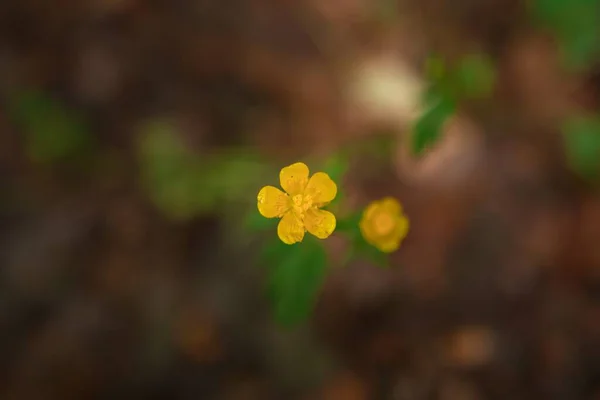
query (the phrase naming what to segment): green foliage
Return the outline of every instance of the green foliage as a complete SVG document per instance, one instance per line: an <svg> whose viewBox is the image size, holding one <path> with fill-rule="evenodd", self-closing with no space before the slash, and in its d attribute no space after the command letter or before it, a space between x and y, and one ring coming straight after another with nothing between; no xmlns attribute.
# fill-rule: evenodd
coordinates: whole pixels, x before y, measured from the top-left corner
<svg viewBox="0 0 600 400"><path fill-rule="evenodd" d="M421 154L429 147L436 143L442 132L443 125L454 112L456 107L455 103L452 99L440 95L434 99L432 97L429 107L419 118L413 127L411 149L413 153L417 155Z"/></svg>
<svg viewBox="0 0 600 400"><path fill-rule="evenodd" d="M250 209L246 216L244 220L244 227L247 232L252 232L272 230L274 232L276 231L279 220L278 218L265 218L258 212L257 208L254 204Z"/></svg>
<svg viewBox="0 0 600 400"><path fill-rule="evenodd" d="M338 191L336 197L329 205L329 207L336 207L344 196L344 193L342 184L350 165L348 153L340 151L330 156L325 162L321 171L328 174L332 180L336 183Z"/></svg>
<svg viewBox="0 0 600 400"><path fill-rule="evenodd" d="M139 146L140 166L144 184L153 202L169 217L175 220L187 220L203 213L216 210L223 202L232 202L246 198L258 184L266 167L253 155L243 151L231 152L220 152L213 155L200 157L191 151L184 145L175 129L169 123L161 121L153 121L142 128Z"/></svg>
<svg viewBox="0 0 600 400"><path fill-rule="evenodd" d="M354 235L360 234L359 225L362 216L362 212L354 212L342 218L337 218L336 232L342 233L349 236Z"/></svg>
<svg viewBox="0 0 600 400"><path fill-rule="evenodd" d="M172 126L165 122L153 122L142 128L142 135L139 147L142 175L143 179L152 201L171 218L178 220L188 219L208 208L213 206L214 200L209 192L203 189L200 183L202 172L199 162L182 144Z"/></svg>
<svg viewBox="0 0 600 400"><path fill-rule="evenodd" d="M40 92L34 91L24 91L18 93L9 99L9 114L22 129L24 135L27 154L32 161L42 163L52 162L67 158L84 151L89 148L92 142L86 124L81 116L65 107L62 103Z"/></svg>
<svg viewBox="0 0 600 400"><path fill-rule="evenodd" d="M425 100L427 102L431 100L431 96L437 97L441 96L450 98L457 102L463 99L480 99L491 95L496 82L496 70L492 59L484 53L475 53L473 54L467 54L456 63L449 64L439 56L432 56L427 60L426 69L426 77L431 81L431 88L426 95Z"/></svg>
<svg viewBox="0 0 600 400"><path fill-rule="evenodd" d="M572 168L584 177L591 178L597 178L600 171L600 117L576 117L567 121L563 129L564 134L567 158Z"/></svg>
<svg viewBox="0 0 600 400"><path fill-rule="evenodd" d="M486 54L470 54L465 56L455 64L447 64L440 56L432 56L427 60L426 69L426 74L431 83L423 99L426 111L418 118L413 127L411 149L414 155L420 155L429 147L435 144L441 135L443 125L450 116L454 114L461 100L481 99L491 95L496 82L496 71L492 61Z"/></svg>
<svg viewBox="0 0 600 400"><path fill-rule="evenodd" d="M360 151L364 154L370 155L376 159L383 160L387 162L392 158L394 149L396 148L396 144L397 136L388 132L382 132L375 137L370 139L365 143L360 143Z"/></svg>
<svg viewBox="0 0 600 400"><path fill-rule="evenodd" d="M342 181L349 168L349 159L346 153L339 152L331 155L325 162L321 171L327 173L334 182L339 183Z"/></svg>
<svg viewBox="0 0 600 400"><path fill-rule="evenodd" d="M437 82L442 81L447 74L446 69L446 65L443 59L438 56L433 55L428 58L426 62L425 72L427 77L433 82Z"/></svg>
<svg viewBox="0 0 600 400"><path fill-rule="evenodd" d="M600 3L596 0L574 0L570 1L554 0L533 0L532 7L532 13L539 22L553 30L557 37L566 66L577 70L585 68L600 58Z"/></svg>
<svg viewBox="0 0 600 400"><path fill-rule="evenodd" d="M352 245L352 251L348 256L357 259L363 259L368 261L379 267L385 268L389 267L389 255L381 251L364 240L363 236L360 235L353 238Z"/></svg>
<svg viewBox="0 0 600 400"><path fill-rule="evenodd" d="M496 72L493 64L490 58L482 54L473 54L465 57L461 60L456 70L456 79L458 83L459 93L466 98L482 98L490 95L494 87L496 79Z"/></svg>
<svg viewBox="0 0 600 400"><path fill-rule="evenodd" d="M314 307L319 292L327 272L327 256L322 242L307 234L303 242L290 246L283 243L278 239L273 239L272 243L264 248L263 257L264 262L269 266L269 280L268 293L274 305L274 317L280 323L286 326L291 326L304 321L309 317Z"/></svg>

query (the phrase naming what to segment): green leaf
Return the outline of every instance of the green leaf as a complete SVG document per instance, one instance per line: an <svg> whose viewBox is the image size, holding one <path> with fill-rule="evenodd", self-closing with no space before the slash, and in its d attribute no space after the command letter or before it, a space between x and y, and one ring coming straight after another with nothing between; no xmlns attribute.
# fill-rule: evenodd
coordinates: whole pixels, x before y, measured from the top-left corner
<svg viewBox="0 0 600 400"><path fill-rule="evenodd" d="M413 128L412 139L412 153L418 155L429 147L435 144L441 135L443 126L446 121L455 111L455 102L444 96L439 96L435 102L420 117Z"/></svg>
<svg viewBox="0 0 600 400"><path fill-rule="evenodd" d="M351 214L342 218L338 218L336 226L336 232L348 234L353 234L360 233L359 223L361 219L362 215L362 210Z"/></svg>
<svg viewBox="0 0 600 400"><path fill-rule="evenodd" d="M258 211L256 207L252 207L248 212L245 219L244 224L245 228L251 231L263 231L273 229L274 234L276 232L277 226L280 220L277 218L266 218L261 215Z"/></svg>
<svg viewBox="0 0 600 400"><path fill-rule="evenodd" d="M290 245L284 243L276 236L276 232L274 232L274 236L272 238L262 249L260 256L261 261L263 261L268 270L272 272L276 266L280 264L287 256L291 249Z"/></svg>
<svg viewBox="0 0 600 400"><path fill-rule="evenodd" d="M176 220L186 220L206 212L213 211L226 202L247 202L251 197L255 202L256 188L259 184L258 179L262 177L266 168L264 164L248 150L220 152L212 155L201 157L186 148L174 127L167 121L154 120L142 127L139 144L140 166L145 185L152 200L169 217Z"/></svg>
<svg viewBox="0 0 600 400"><path fill-rule="evenodd" d="M348 155L346 152L340 151L339 152L332 154L325 162L321 171L328 174L332 180L336 183L338 190L337 194L333 201L329 205L330 207L334 207L338 205L344 196L342 186L344 178L349 168L350 163Z"/></svg>
<svg viewBox="0 0 600 400"><path fill-rule="evenodd" d="M355 257L362 258L371 262L377 266L385 268L389 266L389 257L387 253L383 253L378 249L367 242L361 234L355 237L353 242L353 246Z"/></svg>
<svg viewBox="0 0 600 400"><path fill-rule="evenodd" d="M565 60L567 67L577 70L583 69L594 62L598 57L600 53L600 29L595 25L587 27L583 23L580 29L567 32L561 36L560 42L562 54ZM600 24L600 20L597 22Z"/></svg>
<svg viewBox="0 0 600 400"><path fill-rule="evenodd" d="M494 87L496 78L496 74L494 65L491 59L485 55L481 54L477 54L464 57L459 64L456 72L461 94L469 98L482 98L490 95Z"/></svg>
<svg viewBox="0 0 600 400"><path fill-rule="evenodd" d="M56 161L76 154L89 148L93 142L83 118L73 111L68 109L58 101L40 92L32 91L25 91L16 94L9 102L9 111L13 119L22 127L25 138L26 149L30 159L35 162L43 163Z"/></svg>
<svg viewBox="0 0 600 400"><path fill-rule="evenodd" d="M292 245L286 245L282 243L270 245L264 256L266 260L270 264L269 294L274 306L274 318L283 325L291 326L306 320L311 314L327 271L327 259L325 250L322 243L307 236L303 242Z"/></svg>
<svg viewBox="0 0 600 400"><path fill-rule="evenodd" d="M395 131L385 130L376 131L370 137L355 141L348 146L347 150L349 156L367 157L378 165L382 165L379 163L388 163L397 147L397 142L398 138Z"/></svg>
<svg viewBox="0 0 600 400"><path fill-rule="evenodd" d="M167 121L159 120L152 120L141 127L140 132L141 133L139 145L139 150L140 154L149 165L153 165L156 163L177 163L185 157L189 157L189 153L183 143L179 138L174 126Z"/></svg>
<svg viewBox="0 0 600 400"><path fill-rule="evenodd" d="M251 198L255 201L261 184L261 180L265 175L267 168L265 164L247 150L243 152L238 151L222 152L202 161L207 181L210 181L210 187L214 189L216 198L217 197L224 201L234 201Z"/></svg>
<svg viewBox="0 0 600 400"><path fill-rule="evenodd" d="M152 121L142 127L139 145L140 165L143 180L151 200L170 218L176 220L186 220L192 218L202 211L213 206L217 200L212 196L212 188L207 184L201 184L205 179L205 174L199 161L192 153L188 151L171 124L165 121Z"/></svg>
<svg viewBox="0 0 600 400"><path fill-rule="evenodd" d="M556 34L561 50L562 56L567 67L577 71L587 67L600 58L600 3L596 0L573 0L569 2L558 0L534 0L532 10L533 15L544 25L552 29Z"/></svg>
<svg viewBox="0 0 600 400"><path fill-rule="evenodd" d="M564 0L533 0L532 5L532 10L534 15L542 21L549 24L556 25L560 24L564 19L565 12L565 8L569 7L568 3L565 3Z"/></svg>
<svg viewBox="0 0 600 400"><path fill-rule="evenodd" d="M331 155L326 161L323 167L323 172L327 173L333 181L337 184L342 181L349 168L349 160L347 155L341 152L339 152Z"/></svg>
<svg viewBox="0 0 600 400"><path fill-rule="evenodd" d="M436 82L441 80L445 77L447 72L446 70L446 66L445 62L443 58L437 55L432 55L426 60L425 73L427 78L431 81Z"/></svg>
<svg viewBox="0 0 600 400"><path fill-rule="evenodd" d="M565 125L563 131L564 133L567 158L572 168L580 174L589 178L596 178L600 169L600 118L596 117L594 118L578 117L569 120Z"/></svg>

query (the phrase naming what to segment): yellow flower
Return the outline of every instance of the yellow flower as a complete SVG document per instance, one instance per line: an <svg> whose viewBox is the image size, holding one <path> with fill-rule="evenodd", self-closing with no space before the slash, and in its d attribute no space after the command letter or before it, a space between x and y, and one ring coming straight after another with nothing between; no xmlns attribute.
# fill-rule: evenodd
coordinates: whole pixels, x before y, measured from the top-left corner
<svg viewBox="0 0 600 400"><path fill-rule="evenodd" d="M302 241L306 231L321 239L329 237L336 227L336 218L331 212L319 209L334 199L337 193L337 186L326 173L318 172L309 178L309 168L303 163L299 162L283 168L280 172L280 183L285 193L274 186L264 186L257 195L259 213L267 218L281 218L277 231L279 237L285 244L291 244Z"/></svg>
<svg viewBox="0 0 600 400"><path fill-rule="evenodd" d="M389 253L397 250L401 242L407 234L409 229L409 220L402 212L402 208L399 202L395 199L391 197L387 197L380 200L370 203L365 210L359 224L361 232L366 241L374 246L383 252Z"/></svg>

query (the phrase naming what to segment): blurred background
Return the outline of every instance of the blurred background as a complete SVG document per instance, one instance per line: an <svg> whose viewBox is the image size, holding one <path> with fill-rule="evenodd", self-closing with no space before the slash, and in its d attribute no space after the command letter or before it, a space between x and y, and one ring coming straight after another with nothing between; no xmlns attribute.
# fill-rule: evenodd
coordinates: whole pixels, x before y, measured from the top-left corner
<svg viewBox="0 0 600 400"><path fill-rule="evenodd" d="M0 399L276 399L375 400L600 399L600 200L596 180L600 167L600 7L597 0L453 0L223 0L2 0L0 4ZM340 267L348 243L336 233L325 242L330 264L309 319L290 328L276 322L265 289L269 267L258 254L277 233L255 230L256 194L263 185L277 185L279 169L302 159L314 170L348 146L360 149L347 158L347 171L338 183L343 208L359 210L373 200L390 195L401 200L412 229L386 269L358 258ZM439 89L452 105L431 117L431 99Z"/></svg>

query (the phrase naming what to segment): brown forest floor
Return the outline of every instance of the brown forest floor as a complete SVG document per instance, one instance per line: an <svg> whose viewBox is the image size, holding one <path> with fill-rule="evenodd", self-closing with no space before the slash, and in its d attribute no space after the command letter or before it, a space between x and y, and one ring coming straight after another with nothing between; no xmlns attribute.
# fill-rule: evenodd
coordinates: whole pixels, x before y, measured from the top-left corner
<svg viewBox="0 0 600 400"><path fill-rule="evenodd" d="M521 2L513 0L399 2L398 17L383 22L366 0L251 1L116 0L6 1L0 2L0 95L4 103L15 87L43 88L91 119L98 145L110 156L110 164L92 177L64 166L38 166L27 161L17 130L0 107L0 399L399 399L477 400L482 399L600 399L600 197L566 167L555 122L576 107L599 108L600 82L597 75L565 77L557 66L553 43L526 22ZM357 160L346 183L357 200L392 194L402 199L413 228L394 260L398 267L386 270L357 262L330 275L310 326L289 332L273 324L262 292L262 270L250 262L255 252L232 243L218 214L202 216L186 223L170 224L148 201L138 183L132 131L149 115L174 117L194 149L202 154L237 145L249 145L268 155L292 159L308 151L324 151L380 130L405 131L407 116L395 111L379 113L348 101L343 89L350 73L380 59L401 60L409 71L418 71L431 50L451 58L471 49L490 53L499 65L498 91L485 103L466 105L452 133L420 163L404 159L401 148L391 166L375 172Z"/></svg>

